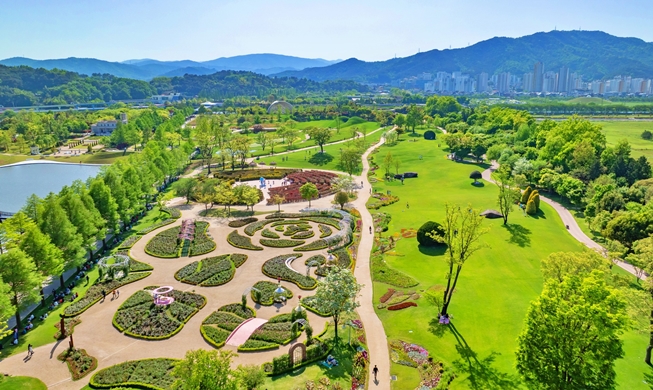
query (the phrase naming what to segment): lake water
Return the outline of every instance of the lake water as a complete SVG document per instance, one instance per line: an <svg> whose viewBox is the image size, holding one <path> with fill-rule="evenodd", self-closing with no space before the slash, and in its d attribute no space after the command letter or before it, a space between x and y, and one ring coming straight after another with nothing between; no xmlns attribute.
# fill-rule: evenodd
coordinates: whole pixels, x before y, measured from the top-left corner
<svg viewBox="0 0 653 390"><path fill-rule="evenodd" d="M77 179L84 181L88 178L97 175L101 169L100 165L65 164L61 163L44 163L40 161L33 163L0 167L0 211L9 212L18 212L24 205L26 200L30 195L35 194L40 197L44 197L51 192L59 192L63 186L72 184Z"/></svg>

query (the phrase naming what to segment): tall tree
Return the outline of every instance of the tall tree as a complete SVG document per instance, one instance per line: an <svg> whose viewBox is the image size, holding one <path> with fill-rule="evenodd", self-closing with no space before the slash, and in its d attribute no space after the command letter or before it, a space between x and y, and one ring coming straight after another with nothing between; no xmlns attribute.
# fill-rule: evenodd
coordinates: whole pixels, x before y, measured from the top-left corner
<svg viewBox="0 0 653 390"><path fill-rule="evenodd" d="M172 188L177 196L185 197L187 205L193 197L198 187L198 180L195 178L183 178L173 183Z"/></svg>
<svg viewBox="0 0 653 390"><path fill-rule="evenodd" d="M59 198L59 202L72 224L76 228L77 232L82 238L82 243L88 252L90 257L92 258L98 232L97 223L95 222L93 213L86 208L79 195L67 187L64 187Z"/></svg>
<svg viewBox="0 0 653 390"><path fill-rule="evenodd" d="M117 230L119 223L119 215L117 211L118 206L113 197L109 188L101 178L96 178L91 181L89 192L89 194L102 218L106 221L106 227L113 232Z"/></svg>
<svg viewBox="0 0 653 390"><path fill-rule="evenodd" d="M553 279L546 282L542 294L531 305L526 316L525 327L518 339L517 362L517 369L528 386L535 389L614 389L616 385L615 378L614 361L624 356L623 341L619 338L627 326L626 304L618 292L606 284L603 273L595 270L591 275L572 275L565 277L562 283Z"/></svg>
<svg viewBox="0 0 653 390"><path fill-rule="evenodd" d="M516 202L519 198L519 190L514 188L514 182L506 175L497 175L497 185L499 190L498 197L498 203L500 211L502 215L504 225L506 225L508 221L509 215L513 208Z"/></svg>
<svg viewBox="0 0 653 390"><path fill-rule="evenodd" d="M308 131L309 136L315 141L316 145L319 145L321 154L325 152L324 151L323 146L331 139L332 133L330 129L326 128L313 128Z"/></svg>
<svg viewBox="0 0 653 390"><path fill-rule="evenodd" d="M357 170L360 165L361 159L361 154L357 149L353 148L346 148L341 151L340 162L341 167L351 176Z"/></svg>
<svg viewBox="0 0 653 390"><path fill-rule="evenodd" d="M44 279L38 272L32 260L26 253L16 248L0 255L0 279L9 286L9 293L11 297L12 303L16 311L15 314L17 326L21 328L21 322L20 311L27 306L38 301L40 296L39 292L41 284Z"/></svg>
<svg viewBox="0 0 653 390"><path fill-rule="evenodd" d="M70 221L64 210L61 206L56 195L51 192L45 199L42 206L43 210L39 212L41 217L38 224L41 231L49 236L53 244L62 251L64 260L64 270L79 266L84 260L83 237L77 232L76 228ZM60 282L62 286L64 285L63 272L60 275Z"/></svg>
<svg viewBox="0 0 653 390"><path fill-rule="evenodd" d="M355 300L359 295L362 285L358 284L351 270L335 267L328 272L326 277L318 284L315 295L315 304L319 311L324 313L328 313L332 316L334 323L335 337L338 338L338 326L341 316L346 313L352 313L360 304Z"/></svg>
<svg viewBox="0 0 653 390"><path fill-rule="evenodd" d="M216 350L209 351L200 349L186 352L185 358L176 363L172 371L172 375L175 379L172 388L176 390L208 390L212 389L229 390L238 390L238 380L234 372L230 367L232 358L236 356L232 351Z"/></svg>
<svg viewBox="0 0 653 390"><path fill-rule="evenodd" d="M444 234L443 240L447 245L447 250L445 256L448 268L447 276L447 283L443 297L443 303L441 315L446 315L462 269L468 259L476 252L482 248L480 241L481 236L487 233L488 230L482 227L484 217L480 216L478 211L469 206L464 209L457 205L446 204L445 209L445 219L443 224ZM435 239L440 239L440 233L435 231L430 234Z"/></svg>

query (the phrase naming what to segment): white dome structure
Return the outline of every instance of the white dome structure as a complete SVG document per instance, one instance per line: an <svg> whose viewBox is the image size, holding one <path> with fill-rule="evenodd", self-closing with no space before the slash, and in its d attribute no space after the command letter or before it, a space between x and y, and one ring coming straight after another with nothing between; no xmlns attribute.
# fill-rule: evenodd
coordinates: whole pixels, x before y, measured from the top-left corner
<svg viewBox="0 0 653 390"><path fill-rule="evenodd" d="M268 107L267 112L270 113L278 112L285 113L283 114L292 112L293 108L293 107L290 103L283 101L275 101Z"/></svg>

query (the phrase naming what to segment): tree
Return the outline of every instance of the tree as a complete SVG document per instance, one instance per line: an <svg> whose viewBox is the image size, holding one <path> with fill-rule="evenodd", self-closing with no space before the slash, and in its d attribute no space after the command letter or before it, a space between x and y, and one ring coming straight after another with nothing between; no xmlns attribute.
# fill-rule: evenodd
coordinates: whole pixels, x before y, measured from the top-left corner
<svg viewBox="0 0 653 390"><path fill-rule="evenodd" d="M588 275L595 269L606 273L609 272L610 264L608 260L596 252L589 250L585 250L582 252L556 252L551 254L541 261L541 266L542 274L545 281L552 280L562 283L565 277L572 275Z"/></svg>
<svg viewBox="0 0 653 390"><path fill-rule="evenodd" d="M347 173L351 176L358 168L360 163L361 155L358 150L352 148L348 148L341 151L340 164Z"/></svg>
<svg viewBox="0 0 653 390"><path fill-rule="evenodd" d="M245 184L241 184L234 188L234 192L237 198L239 203L245 204L248 208L252 207L252 210L255 204L259 202L259 190L256 188Z"/></svg>
<svg viewBox="0 0 653 390"><path fill-rule="evenodd" d="M616 359L623 357L623 343L620 337L628 323L626 312L626 304L618 292L605 284L603 272L595 271L590 275L568 275L561 282L552 279L546 282L542 293L531 305L527 313L524 330L518 339L517 362L517 369L529 387L540 389L577 389L581 388L602 389L612 389L616 387L614 364Z"/></svg>
<svg viewBox="0 0 653 390"><path fill-rule="evenodd" d="M652 132L649 130L644 130L641 134L641 138L645 140L649 140L653 139L653 132Z"/></svg>
<svg viewBox="0 0 653 390"><path fill-rule="evenodd" d="M334 267L318 285L315 295L315 305L318 310L323 313L330 313L333 319L336 340L338 336L338 324L342 314L353 312L360 304L356 300L362 287L363 286L359 285L350 270L337 267Z"/></svg>
<svg viewBox="0 0 653 390"><path fill-rule="evenodd" d="M0 337L5 337L8 332L7 325L7 320L10 316L16 312L15 307L12 303L10 294L11 290L10 286L3 282L0 277Z"/></svg>
<svg viewBox="0 0 653 390"><path fill-rule="evenodd" d="M405 116L402 114L397 114L397 115L394 120L394 125L395 125L400 128L404 126L406 123L406 116Z"/></svg>
<svg viewBox="0 0 653 390"><path fill-rule="evenodd" d="M260 146L261 145L262 150L265 151L265 149L268 143L269 138L267 137L267 133L263 131L261 131L257 134L256 139Z"/></svg>
<svg viewBox="0 0 653 390"><path fill-rule="evenodd" d="M266 145L268 145L270 146L270 150L273 155L274 152L274 146L276 145L277 141L277 140L276 136L272 133L266 133L265 135L266 141Z"/></svg>
<svg viewBox="0 0 653 390"><path fill-rule="evenodd" d="M531 215L533 215L537 214L537 208L533 200L528 200L530 201L527 201L525 209L526 214Z"/></svg>
<svg viewBox="0 0 653 390"><path fill-rule="evenodd" d="M478 211L469 206L462 210L460 206L447 204L445 209L446 213L443 225L444 231L443 241L447 246L447 251L445 257L448 266L447 279L447 285L444 292L443 299L442 315L446 315L460 274L465 263L473 254L482 248L479 242L481 236L487 233L487 229L482 228L484 217L480 216Z"/></svg>
<svg viewBox="0 0 653 390"><path fill-rule="evenodd" d="M520 203L525 204L527 203L533 190L530 186L528 186L521 195L520 202Z"/></svg>
<svg viewBox="0 0 653 390"><path fill-rule="evenodd" d="M474 184L476 184L478 183L478 179L481 179L482 177L482 176L481 172L475 170L471 172L469 178L474 179Z"/></svg>
<svg viewBox="0 0 653 390"><path fill-rule="evenodd" d="M341 210L343 209L345 204L349 201L349 196L346 192L342 191L340 191L336 193L334 198L335 202L341 206Z"/></svg>
<svg viewBox="0 0 653 390"><path fill-rule="evenodd" d="M215 199L215 203L225 206L225 209L228 209L228 215L230 215L230 209L231 205L233 205L237 202L237 198L233 189L227 182L222 182L216 189Z"/></svg>
<svg viewBox="0 0 653 390"><path fill-rule="evenodd" d="M32 303L38 302L40 297L39 292L41 284L44 279L38 272L32 260L26 253L16 248L0 255L0 277L2 281L8 285L12 303L15 309L16 324L20 329L21 323L20 311Z"/></svg>
<svg viewBox="0 0 653 390"><path fill-rule="evenodd" d="M341 175L331 180L331 188L336 191L343 191L351 195L356 187L356 184L351 176Z"/></svg>
<svg viewBox="0 0 653 390"><path fill-rule="evenodd" d="M300 187L299 191L301 196L304 200L308 200L309 204L309 209L311 206L311 200L319 195L319 192L315 184L308 182L306 183Z"/></svg>
<svg viewBox="0 0 653 390"><path fill-rule="evenodd" d="M242 366L241 364L237 369L237 376L239 379L241 384L245 389L249 390L253 390L264 384L266 376L265 372L261 368L260 366L252 364Z"/></svg>
<svg viewBox="0 0 653 390"><path fill-rule="evenodd" d="M418 229L416 238L419 244L420 245L428 247L445 246L443 241L445 232L441 224L433 221L427 221Z"/></svg>
<svg viewBox="0 0 653 390"><path fill-rule="evenodd" d="M217 351L213 350L209 351L200 349L186 352L185 358L176 363L172 371L172 375L175 379L172 388L176 390L209 390L213 389L230 390L238 390L238 381L236 377L236 373L230 368L232 358L236 356L232 351Z"/></svg>
<svg viewBox="0 0 653 390"><path fill-rule="evenodd" d="M288 149L291 150L293 149L293 144L298 140L300 136L300 132L298 130L292 129L287 129L285 133L285 140L288 146Z"/></svg>
<svg viewBox="0 0 653 390"><path fill-rule="evenodd" d="M114 231L118 228L119 216L117 212L118 206L113 197L109 188L100 177L92 180L90 185L89 194L102 218L106 221L106 227Z"/></svg>
<svg viewBox="0 0 653 390"><path fill-rule="evenodd" d="M97 227L98 224L95 220L95 215L86 208L79 195L68 188L64 187L59 198L59 203L66 213L70 221L75 227L78 233L82 238L82 244L89 252L89 256L92 258L97 235L99 230Z"/></svg>
<svg viewBox="0 0 653 390"><path fill-rule="evenodd" d="M413 134L415 134L415 127L422 123L423 117L423 113L421 109L416 106L417 105L412 104L409 109L406 118L405 123L407 127L411 128Z"/></svg>
<svg viewBox="0 0 653 390"><path fill-rule="evenodd" d="M506 225L508 221L509 214L512 210L516 201L519 199L519 190L513 188L513 182L507 176L503 175L498 175L497 180L497 185L499 190L498 199L498 203L500 211L502 215L504 225Z"/></svg>
<svg viewBox="0 0 653 390"><path fill-rule="evenodd" d="M195 178L183 178L173 183L172 188L177 196L186 197L186 204L188 204L195 194L198 187L198 180Z"/></svg>
<svg viewBox="0 0 653 390"><path fill-rule="evenodd" d="M280 205L284 203L285 199L285 197L281 195L277 194L274 194L271 199L273 204L277 205L278 207L278 212L280 212Z"/></svg>
<svg viewBox="0 0 653 390"><path fill-rule="evenodd" d="M397 174L398 176L399 168L400 168L402 163L400 159L398 157L394 157L392 161L392 163L395 169L395 174Z"/></svg>
<svg viewBox="0 0 653 390"><path fill-rule="evenodd" d="M393 157L391 153L392 152L388 152L384 158L382 162L382 166L384 167L385 173L385 177L389 177L391 174L391 170L390 172L393 162Z"/></svg>
<svg viewBox="0 0 653 390"><path fill-rule="evenodd" d="M330 129L326 128L314 128L308 131L309 136L315 141L316 145L319 145L321 153L324 153L323 146L331 139L332 133Z"/></svg>
<svg viewBox="0 0 653 390"><path fill-rule="evenodd" d="M82 264L84 260L83 237L78 233L76 228L70 221L64 210L61 206L55 194L51 193L45 198L42 206L43 210L39 212L40 218L38 225L42 232L48 235L52 243L63 252L64 264L64 271L78 266ZM60 276L60 284L64 286L63 272Z"/></svg>

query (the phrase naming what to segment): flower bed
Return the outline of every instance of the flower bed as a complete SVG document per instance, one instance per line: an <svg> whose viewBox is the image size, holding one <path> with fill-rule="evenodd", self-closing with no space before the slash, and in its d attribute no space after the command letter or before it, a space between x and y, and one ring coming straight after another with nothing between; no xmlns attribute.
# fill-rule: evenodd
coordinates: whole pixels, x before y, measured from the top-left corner
<svg viewBox="0 0 653 390"><path fill-rule="evenodd" d="M248 255L244 254L237 253L235 254L231 254L230 258L231 260L234 264L236 268L238 268L243 265L248 258Z"/></svg>
<svg viewBox="0 0 653 390"><path fill-rule="evenodd" d="M77 324L81 323L81 319L78 317L74 317L72 318L65 318L64 320L65 336L62 336L60 325L61 325L60 321L57 321L54 326L57 330L54 336L55 339L60 340L65 338L74 333L74 328Z"/></svg>
<svg viewBox="0 0 653 390"><path fill-rule="evenodd" d="M84 349L67 349L57 356L57 359L67 363L70 372L74 381L82 378L97 368L97 358L88 355Z"/></svg>
<svg viewBox="0 0 653 390"><path fill-rule="evenodd" d="M248 225L244 230L245 234L246 234L251 237L252 236L256 233L256 231L260 230L266 225L272 223L273 223L277 220L263 220Z"/></svg>
<svg viewBox="0 0 653 390"><path fill-rule="evenodd" d="M290 225L288 226L283 234L285 236L291 236L297 233L301 232L305 232L310 230L310 225L301 223L301 224L294 225Z"/></svg>
<svg viewBox="0 0 653 390"><path fill-rule="evenodd" d="M259 180L262 177L268 180L275 180L284 178L285 176L298 171L298 169L275 168L275 169L269 168L271 169L250 169L229 171L229 170L213 172L214 177L227 180L231 179L245 181Z"/></svg>
<svg viewBox="0 0 653 390"><path fill-rule="evenodd" d="M306 290L311 290L317 287L317 282L314 278L299 273L294 270L289 268L285 263L286 260L292 257L300 257L302 254L290 254L288 255L281 255L268 260L262 265L262 272L267 276L272 278L285 280L296 284L300 288Z"/></svg>
<svg viewBox="0 0 653 390"><path fill-rule="evenodd" d="M122 286L142 279L150 275L152 272L134 272L121 279L105 281L106 282L97 283L90 287L83 296L65 308L63 314L67 317L74 317L82 313L99 301L102 297L102 291L104 290L107 294L116 289Z"/></svg>
<svg viewBox="0 0 653 390"><path fill-rule="evenodd" d="M282 226L277 226L273 228L275 229L273 230L280 232L282 232L286 229Z"/></svg>
<svg viewBox="0 0 653 390"><path fill-rule="evenodd" d="M240 235L236 229L228 235L227 239L228 243L237 248L249 250L263 250L263 248L252 244L251 239L248 237Z"/></svg>
<svg viewBox="0 0 653 390"><path fill-rule="evenodd" d="M195 229L194 238L191 243L190 250L190 256L195 256L204 254L208 253L212 251L216 248L216 243L208 236L207 232L209 225L207 222L195 222Z"/></svg>
<svg viewBox="0 0 653 390"><path fill-rule="evenodd" d="M230 221L228 224L229 227L236 228L242 227L251 223L259 221L258 220L258 219L254 217L247 217L249 218L237 219L239 220Z"/></svg>
<svg viewBox="0 0 653 390"><path fill-rule="evenodd" d="M162 207L160 210L169 214L170 216L170 218L175 219L175 220L181 217L181 212L179 209L167 207Z"/></svg>
<svg viewBox="0 0 653 390"><path fill-rule="evenodd" d="M248 307L243 310L242 304L230 304L221 307L216 311L210 314L202 323L200 330L202 335L207 342L217 348L224 346L226 340L233 330L246 320L255 316L254 310Z"/></svg>
<svg viewBox="0 0 653 390"><path fill-rule="evenodd" d="M262 236L267 238L276 239L280 238L280 236L276 233L266 228L266 229L263 230L261 234Z"/></svg>
<svg viewBox="0 0 653 390"><path fill-rule="evenodd" d="M260 239L259 243L264 246L277 248L281 248L294 247L300 245L305 244L304 240L277 239Z"/></svg>
<svg viewBox="0 0 653 390"><path fill-rule="evenodd" d="M129 249L138 241L139 241L142 236L140 235L132 235L123 241L118 247L118 249Z"/></svg>
<svg viewBox="0 0 653 390"><path fill-rule="evenodd" d="M372 280L392 285L398 287L406 288L415 286L419 283L415 279L401 272L389 267L381 255L371 255L371 262Z"/></svg>
<svg viewBox="0 0 653 390"><path fill-rule="evenodd" d="M309 251L320 250L328 248L329 245L327 241L322 239L318 239L300 247L294 248L294 251Z"/></svg>
<svg viewBox="0 0 653 390"><path fill-rule="evenodd" d="M326 262L326 258L322 255L315 255L310 257L305 260L305 265L310 265L308 264L315 262L319 264L317 265L324 265Z"/></svg>
<svg viewBox="0 0 653 390"><path fill-rule="evenodd" d="M221 255L221 256L205 258L198 262L194 262L182 268L175 274L175 278L182 282L195 285L206 286L217 286L225 284L231 280L235 274L235 265L231 260L229 255Z"/></svg>
<svg viewBox="0 0 653 390"><path fill-rule="evenodd" d="M248 340L257 340L280 345L284 345L288 343L299 336L302 332L298 330L298 325L296 325L297 329L293 332L293 321L290 315L283 314L274 317L264 324L253 333Z"/></svg>
<svg viewBox="0 0 653 390"><path fill-rule="evenodd" d="M336 230L340 230L340 225L338 220L331 217L320 217L311 216L307 217L301 217L300 219L304 221L308 221L326 225L330 226L336 229Z"/></svg>
<svg viewBox="0 0 653 390"><path fill-rule="evenodd" d="M175 258L180 256L180 252L178 242L178 238L180 231L180 227L177 226L163 231L159 233L148 242L145 248L146 253L153 256L163 258Z"/></svg>
<svg viewBox="0 0 653 390"><path fill-rule="evenodd" d="M380 302L382 303L386 303L392 296L395 292L396 290L389 288L387 292L380 298Z"/></svg>
<svg viewBox="0 0 653 390"><path fill-rule="evenodd" d="M313 183L317 188L319 193L318 197L323 197L331 194L335 191L331 189L331 180L338 175L329 172L308 170L289 174L286 179L289 183L288 185L269 188L270 199L275 195L280 195L284 197L284 203L291 203L305 200L301 196L299 190L302 185L306 183ZM271 204L271 200L268 200L268 204Z"/></svg>
<svg viewBox="0 0 653 390"><path fill-rule="evenodd" d="M331 211L310 211L312 212L294 213L274 213L266 216L266 219L291 218L316 217L322 217L329 218L342 219L342 215L340 213Z"/></svg>
<svg viewBox="0 0 653 390"><path fill-rule="evenodd" d="M274 291L277 289L278 284L268 281L259 281L254 285L252 290L250 294L253 301L264 306L269 306L273 304L275 295ZM293 298L293 293L289 290L284 287L282 287L284 291L283 295L287 300Z"/></svg>
<svg viewBox="0 0 653 390"><path fill-rule="evenodd" d="M281 346L279 344L260 340L248 339L246 342L239 346L237 350L240 352L246 352L265 351L270 350L277 349Z"/></svg>
<svg viewBox="0 0 653 390"><path fill-rule="evenodd" d="M126 256L129 258L129 272L137 272L152 271L153 267L146 263L133 259L129 254L129 250L120 250L115 252L116 254Z"/></svg>
<svg viewBox="0 0 653 390"><path fill-rule="evenodd" d="M111 388L120 386L139 387L149 389L170 389L175 378L171 374L173 367L178 360L165 358L156 358L154 359L149 359L129 361L105 368L94 374L90 381L90 385L94 388Z"/></svg>
<svg viewBox="0 0 653 390"><path fill-rule="evenodd" d="M418 369L420 378L420 384L419 389L447 388L448 384L454 379L455 375L445 369L442 363L433 361L429 356L429 352L420 345L408 343L400 340L391 340L389 343L391 361L395 363ZM447 386L439 387L440 381Z"/></svg>
<svg viewBox="0 0 653 390"><path fill-rule="evenodd" d="M221 307L217 310L235 314L240 317L247 319L251 318L256 316L256 312L250 307L245 307L244 309L241 303L231 303L233 304L228 304Z"/></svg>
<svg viewBox="0 0 653 390"><path fill-rule="evenodd" d="M323 224L319 224L318 226L321 234L320 233L320 238L324 238L328 237L332 235L332 231L331 227L328 226Z"/></svg>
<svg viewBox="0 0 653 390"><path fill-rule="evenodd" d="M206 304L206 300L202 295L174 290L167 295L175 299L172 304L165 306L156 306L149 292L142 290L136 292L120 306L113 319L113 325L120 331L132 337L154 340L170 338L180 331L185 323Z"/></svg>
<svg viewBox="0 0 653 390"><path fill-rule="evenodd" d="M416 307L417 305L417 303L413 302L403 302L395 305L389 306L388 305L388 310L392 311L397 310L401 310L410 307Z"/></svg>
<svg viewBox="0 0 653 390"><path fill-rule="evenodd" d="M325 313L318 310L315 304L315 298L314 296L310 296L301 299L302 306L308 310L322 317L329 317L332 315L329 313Z"/></svg>
<svg viewBox="0 0 653 390"><path fill-rule="evenodd" d="M399 201L399 197L391 195L382 194L377 192L373 194L367 206L368 209L378 209L382 207L390 205Z"/></svg>

